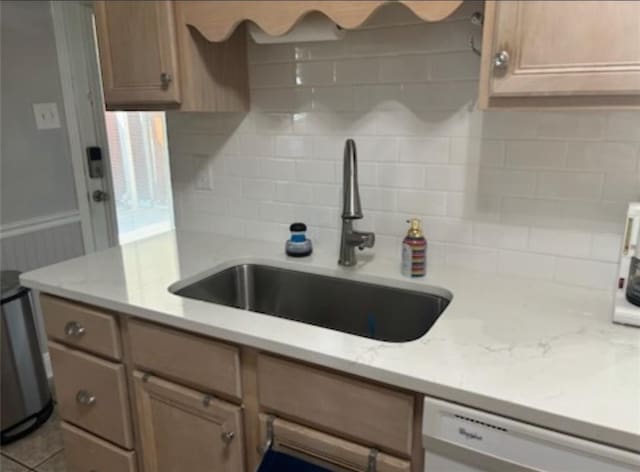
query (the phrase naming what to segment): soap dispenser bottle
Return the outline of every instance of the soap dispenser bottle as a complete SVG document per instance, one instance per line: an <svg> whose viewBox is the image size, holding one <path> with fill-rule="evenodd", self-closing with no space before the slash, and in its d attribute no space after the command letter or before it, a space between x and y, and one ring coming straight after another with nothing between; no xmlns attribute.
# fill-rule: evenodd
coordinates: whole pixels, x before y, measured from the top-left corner
<svg viewBox="0 0 640 472"><path fill-rule="evenodd" d="M426 260L427 242L421 228L421 221L417 217L406 221L411 224L408 232L402 243L402 274L409 277L423 277L426 273Z"/></svg>

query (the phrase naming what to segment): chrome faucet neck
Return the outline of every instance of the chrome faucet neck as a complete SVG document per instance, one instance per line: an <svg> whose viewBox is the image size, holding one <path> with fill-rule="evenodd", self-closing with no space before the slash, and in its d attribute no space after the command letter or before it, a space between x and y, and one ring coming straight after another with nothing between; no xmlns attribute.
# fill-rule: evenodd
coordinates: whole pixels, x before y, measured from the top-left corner
<svg viewBox="0 0 640 472"><path fill-rule="evenodd" d="M359 232L353 229L353 220L364 218L363 217L359 191L357 172L357 155L355 142L351 139L347 139L345 145L343 165L343 201L342 224L340 254L338 264L345 266L354 266L357 262L355 255L355 248L357 247L362 250L366 247L370 248L374 246L375 241L375 237L374 233L368 232Z"/></svg>

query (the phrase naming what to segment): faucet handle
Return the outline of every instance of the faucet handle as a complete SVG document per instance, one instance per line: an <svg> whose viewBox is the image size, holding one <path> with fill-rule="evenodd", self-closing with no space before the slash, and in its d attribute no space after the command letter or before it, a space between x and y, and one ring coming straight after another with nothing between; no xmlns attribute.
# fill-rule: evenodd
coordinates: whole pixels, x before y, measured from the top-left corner
<svg viewBox="0 0 640 472"><path fill-rule="evenodd" d="M362 236L361 242L358 246L359 250L363 250L366 248L370 248L374 247L375 241L375 234L370 232L371 233L361 233L361 238Z"/></svg>

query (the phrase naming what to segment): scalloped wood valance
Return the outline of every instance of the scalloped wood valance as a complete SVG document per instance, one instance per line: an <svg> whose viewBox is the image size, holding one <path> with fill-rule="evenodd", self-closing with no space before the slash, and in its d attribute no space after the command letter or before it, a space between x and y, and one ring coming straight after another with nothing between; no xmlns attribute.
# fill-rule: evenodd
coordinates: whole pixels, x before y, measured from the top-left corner
<svg viewBox="0 0 640 472"><path fill-rule="evenodd" d="M252 21L269 34L275 36L283 35L293 28L298 21L310 12L321 12L344 29L352 29L362 25L383 4L400 3L412 10L419 18L430 22L442 20L450 15L462 4L464 0L430 0L416 1L394 0L318 1L236 1L215 0L211 1L181 1L181 9L185 23L194 27L207 39L212 42L224 41L230 36L239 24L246 20Z"/></svg>

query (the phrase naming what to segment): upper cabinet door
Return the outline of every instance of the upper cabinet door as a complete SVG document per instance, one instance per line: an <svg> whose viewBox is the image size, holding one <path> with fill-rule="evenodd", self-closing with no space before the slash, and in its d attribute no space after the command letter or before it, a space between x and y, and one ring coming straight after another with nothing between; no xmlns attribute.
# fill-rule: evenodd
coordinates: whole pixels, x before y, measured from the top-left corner
<svg viewBox="0 0 640 472"><path fill-rule="evenodd" d="M620 96L634 97L640 95L640 1L528 1L488 1L486 5L481 90L481 104L486 105L492 99L519 97L599 97L600 104L625 105ZM602 96L612 96L612 101L603 100Z"/></svg>
<svg viewBox="0 0 640 472"><path fill-rule="evenodd" d="M150 106L180 104L180 86L175 33L174 4L168 1L95 1L96 25L106 106L111 109L124 107L131 108L138 104Z"/></svg>

